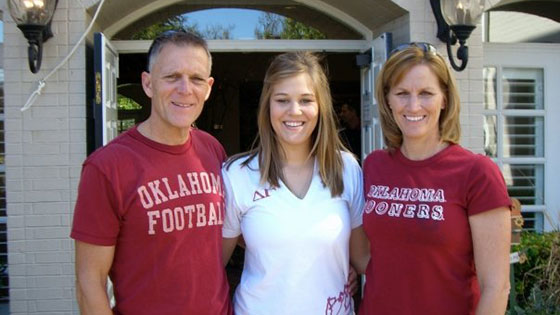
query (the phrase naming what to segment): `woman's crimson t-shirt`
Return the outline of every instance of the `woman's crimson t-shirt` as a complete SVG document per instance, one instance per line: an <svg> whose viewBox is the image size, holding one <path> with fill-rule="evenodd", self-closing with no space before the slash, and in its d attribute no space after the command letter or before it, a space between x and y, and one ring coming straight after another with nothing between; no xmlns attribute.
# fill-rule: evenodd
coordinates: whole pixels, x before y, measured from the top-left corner
<svg viewBox="0 0 560 315"><path fill-rule="evenodd" d="M480 294L474 263L472 240L468 217L482 212L511 205L504 180L497 166L487 157L470 152L457 145L451 145L431 158L420 161L409 160L398 150L392 153L382 150L376 151L369 155L364 163L364 190L366 201L363 217L363 226L370 242L371 259L366 271L365 293L359 314L474 314Z"/></svg>

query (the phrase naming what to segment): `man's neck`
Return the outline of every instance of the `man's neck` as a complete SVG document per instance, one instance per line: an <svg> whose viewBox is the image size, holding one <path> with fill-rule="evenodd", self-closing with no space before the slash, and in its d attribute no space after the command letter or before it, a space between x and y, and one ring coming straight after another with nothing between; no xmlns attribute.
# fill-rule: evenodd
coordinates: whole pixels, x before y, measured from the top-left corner
<svg viewBox="0 0 560 315"><path fill-rule="evenodd" d="M155 142L167 145L181 145L187 142L190 134L190 128L182 129L178 128L174 128L171 130L163 130L163 128L159 128L149 119L138 125L138 131L145 137Z"/></svg>

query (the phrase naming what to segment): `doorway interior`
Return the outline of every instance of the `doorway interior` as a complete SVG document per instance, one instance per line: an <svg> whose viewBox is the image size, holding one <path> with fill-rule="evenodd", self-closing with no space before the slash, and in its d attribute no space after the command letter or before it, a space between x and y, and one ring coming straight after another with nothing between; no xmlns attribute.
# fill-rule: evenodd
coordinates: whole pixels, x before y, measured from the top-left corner
<svg viewBox="0 0 560 315"><path fill-rule="evenodd" d="M267 68L271 61L278 53L266 52L221 52L212 54L213 58L212 75L215 79L211 95L206 103L203 111L196 123L196 127L210 133L222 143L228 155L239 153L250 149L257 133L256 117L262 82ZM119 73L117 93L122 97L126 97L135 101L139 106L129 109L120 108L118 112L120 131L123 131L147 118L150 112L150 101L143 92L140 81L141 73L145 69L146 61L146 54L134 53L136 54L120 54L119 61ZM321 52L320 55L329 79L334 105L337 112L343 103L360 104L360 70L355 62L356 53ZM340 128L345 128L341 123Z"/></svg>

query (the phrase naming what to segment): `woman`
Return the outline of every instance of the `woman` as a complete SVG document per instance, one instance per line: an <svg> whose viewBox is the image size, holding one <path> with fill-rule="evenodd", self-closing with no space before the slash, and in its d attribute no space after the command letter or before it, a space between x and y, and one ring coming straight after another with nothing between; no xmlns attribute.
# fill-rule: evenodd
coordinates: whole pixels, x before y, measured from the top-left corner
<svg viewBox="0 0 560 315"><path fill-rule="evenodd" d="M362 177L359 165L351 154L345 151L338 137L328 82L316 56L307 52L281 54L273 60L266 73L259 106L258 121L259 136L254 150L233 157L222 170L226 191L226 217L223 230L224 263L228 261L241 234L246 244L244 269L234 297L235 314L353 314L353 306L347 282L349 267L349 238L361 229L361 218L363 203Z"/></svg>
<svg viewBox="0 0 560 315"><path fill-rule="evenodd" d="M364 187L366 202L363 218L364 229L370 242L371 263L367 265L365 294L359 314L504 314L509 290L510 202L503 178L498 168L489 158L472 153L458 145L460 134L459 116L460 104L456 84L444 60L430 44L416 43L399 48L388 60L379 74L375 92L378 101L382 128L387 149L375 151L366 158L364 165Z"/></svg>

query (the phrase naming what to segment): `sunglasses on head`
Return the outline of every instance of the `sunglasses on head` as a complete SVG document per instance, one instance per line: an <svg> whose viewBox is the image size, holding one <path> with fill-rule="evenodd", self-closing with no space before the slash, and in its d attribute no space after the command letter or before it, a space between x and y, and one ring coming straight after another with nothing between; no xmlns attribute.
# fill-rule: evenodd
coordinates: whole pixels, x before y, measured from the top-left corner
<svg viewBox="0 0 560 315"><path fill-rule="evenodd" d="M422 49L425 53L429 52L434 54L438 54L437 53L436 47L431 44L426 42L410 42L412 43L407 43L399 45L390 51L389 57L394 55L396 53L411 47L416 47Z"/></svg>

